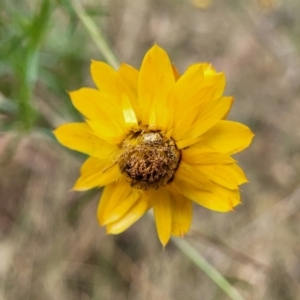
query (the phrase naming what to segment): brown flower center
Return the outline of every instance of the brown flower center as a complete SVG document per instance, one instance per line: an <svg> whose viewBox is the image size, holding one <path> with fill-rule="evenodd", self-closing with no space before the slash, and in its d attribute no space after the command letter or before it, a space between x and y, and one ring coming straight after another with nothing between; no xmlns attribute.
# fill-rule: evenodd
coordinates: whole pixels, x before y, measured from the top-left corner
<svg viewBox="0 0 300 300"><path fill-rule="evenodd" d="M151 188L156 189L172 181L175 172L180 162L180 150L178 150L174 141L172 138L167 138L161 131L141 130L130 134L123 142L121 146L123 151L119 158L118 162L121 172L126 174L130 180L131 187L146 190Z"/></svg>

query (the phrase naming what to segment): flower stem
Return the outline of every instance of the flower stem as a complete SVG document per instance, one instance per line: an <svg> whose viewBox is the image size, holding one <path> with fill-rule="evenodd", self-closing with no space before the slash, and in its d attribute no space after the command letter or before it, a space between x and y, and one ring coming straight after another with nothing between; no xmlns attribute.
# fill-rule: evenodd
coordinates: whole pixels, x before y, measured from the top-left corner
<svg viewBox="0 0 300 300"><path fill-rule="evenodd" d="M184 239L180 238L173 238L172 240L175 245L192 261L209 277L211 278L213 282L219 286L232 300L245 300L232 285L208 262L205 259L193 246Z"/></svg>
<svg viewBox="0 0 300 300"><path fill-rule="evenodd" d="M111 50L101 31L102 30L98 27L96 25L89 15L88 15L83 7L78 0L72 0L73 8L76 13L78 17L81 21L90 35L100 52L104 57L109 64L116 69L118 68L120 64L119 61L115 55Z"/></svg>

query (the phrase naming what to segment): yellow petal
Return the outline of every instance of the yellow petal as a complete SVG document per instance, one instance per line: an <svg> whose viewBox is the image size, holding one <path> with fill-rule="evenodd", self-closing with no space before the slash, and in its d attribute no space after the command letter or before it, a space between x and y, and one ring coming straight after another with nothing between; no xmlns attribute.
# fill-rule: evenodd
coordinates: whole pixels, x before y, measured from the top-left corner
<svg viewBox="0 0 300 300"><path fill-rule="evenodd" d="M131 90L133 94L135 94L137 98L138 81L139 71L133 67L125 63L122 63L119 68L118 73L123 79Z"/></svg>
<svg viewBox="0 0 300 300"><path fill-rule="evenodd" d="M222 120L225 120L228 116L233 105L234 101L234 97L228 97L231 98L231 105L227 112L227 114L226 112L222 118ZM222 97L225 98L229 98L227 97Z"/></svg>
<svg viewBox="0 0 300 300"><path fill-rule="evenodd" d="M145 214L149 208L148 204L144 198L141 198L133 207L132 206L128 212L121 218L117 221L113 223L108 224L106 228L107 233L110 234L118 234L124 231L128 228Z"/></svg>
<svg viewBox="0 0 300 300"><path fill-rule="evenodd" d="M171 210L170 196L167 189L162 188L158 190L150 190L147 192L153 207L154 215L159 239L163 246L167 244L170 238L171 234L172 225Z"/></svg>
<svg viewBox="0 0 300 300"><path fill-rule="evenodd" d="M125 94L122 95L122 100L123 112L125 123L126 124L128 128L137 127L138 125L138 121L133 107L127 95Z"/></svg>
<svg viewBox="0 0 300 300"><path fill-rule="evenodd" d="M194 166L195 169L199 172L200 172L207 178L211 181L220 185L228 189L234 190L238 189L238 182L236 174L232 168L231 169L231 165L222 165L215 164L211 165L202 165Z"/></svg>
<svg viewBox="0 0 300 300"><path fill-rule="evenodd" d="M187 98L184 100L186 104L184 109L180 110L180 116L176 116L176 121L173 126L174 130L173 136L175 140L181 140L186 137L192 127L192 124L196 122L201 117L200 113L214 97L214 89L211 87L205 87L196 92L198 93L194 95L193 94L191 99Z"/></svg>
<svg viewBox="0 0 300 300"><path fill-rule="evenodd" d="M212 101L215 99L219 99L223 92L225 85L225 77L223 73L217 73L210 64L204 63L200 64L196 64L189 67L176 83L169 96L173 101L170 100L171 105L175 105L174 114L174 122L173 126L174 130L174 137L177 141L185 138L185 133L190 131L192 123L196 120L200 123L202 123L201 119L205 118L207 114L215 109L219 101ZM228 111L230 107L229 107L222 116L223 117ZM198 127L194 130L198 131Z"/></svg>
<svg viewBox="0 0 300 300"><path fill-rule="evenodd" d="M157 119L156 110L157 110L155 106L156 105L152 105L150 109L149 118L149 124L148 128L152 130L156 130L157 128Z"/></svg>
<svg viewBox="0 0 300 300"><path fill-rule="evenodd" d="M138 198L141 198L141 194L137 191L132 191L132 193L114 208L109 211L106 212L106 216L105 220L102 225L107 225L111 223L113 223L119 220L134 206L135 206L140 199Z"/></svg>
<svg viewBox="0 0 300 300"><path fill-rule="evenodd" d="M186 103L184 100L187 95L194 95L198 93L203 87L204 79L204 75L202 67L202 64L196 64L189 67L176 82L169 96L174 99L174 103L179 110L177 113L180 114L186 107Z"/></svg>
<svg viewBox="0 0 300 300"><path fill-rule="evenodd" d="M70 92L69 93L73 104L76 108L79 111L86 117L89 119L97 119L102 116L104 110L108 112L102 117L106 118L106 114L110 114L107 119L116 117L116 115L110 115L117 113L110 110L115 110L119 108L120 111L121 106L117 106L115 103L111 103L107 104L108 100L107 95L103 93L98 90L91 88L81 88L81 89Z"/></svg>
<svg viewBox="0 0 300 300"><path fill-rule="evenodd" d="M201 138L202 137L195 137L197 138L192 138L179 141L176 141L176 145L179 150L184 149L190 146L198 143Z"/></svg>
<svg viewBox="0 0 300 300"><path fill-rule="evenodd" d="M89 120L85 120L88 125L93 131L95 135L96 136L110 144L115 145L120 144L126 136L127 135L129 130L126 131L126 127L124 126L119 132L115 129L108 126L107 127L108 124L102 121Z"/></svg>
<svg viewBox="0 0 300 300"><path fill-rule="evenodd" d="M201 173L193 167L183 161L181 161L178 168L175 173L174 180L177 181L175 180L185 181L192 185L196 186L200 189L204 190L209 191L213 188L213 184Z"/></svg>
<svg viewBox="0 0 300 300"><path fill-rule="evenodd" d="M169 107L167 112L169 121L167 130L169 130L178 124L182 118L182 114L185 113L186 109L190 107L190 106L194 107L200 99L194 97L198 92L202 90L204 81L204 75L202 67L202 64L197 64L189 67L186 71L176 82L168 96L168 101Z"/></svg>
<svg viewBox="0 0 300 300"><path fill-rule="evenodd" d="M139 71L134 68L128 64L122 63L119 68L118 73L121 77L128 88L126 93L131 102L134 109L137 117L140 122L140 110L138 102L138 83ZM117 80L117 85L119 85L121 80Z"/></svg>
<svg viewBox="0 0 300 300"><path fill-rule="evenodd" d="M111 218L111 212L117 207L122 204L123 201L132 195L133 190L128 182L123 178L121 180L114 182L109 185L106 186L102 194L98 207L97 214L99 222L102 225L106 224L108 219Z"/></svg>
<svg viewBox="0 0 300 300"><path fill-rule="evenodd" d="M254 135L248 127L242 124L237 122L221 120L213 127L202 136L199 142L199 144L205 145L212 148L216 149L218 151L232 155L233 154L241 151L249 146L251 142Z"/></svg>
<svg viewBox="0 0 300 300"><path fill-rule="evenodd" d="M181 76L180 73L174 64L172 64L172 68L175 80L176 82L180 77Z"/></svg>
<svg viewBox="0 0 300 300"><path fill-rule="evenodd" d="M99 187L104 186L118 180L121 174L118 165L112 163L111 160L103 160L92 157L89 157L81 167L81 175L76 182L72 190L82 191L90 189L95 187Z"/></svg>
<svg viewBox="0 0 300 300"><path fill-rule="evenodd" d="M203 190L209 191L214 188L211 182L216 183L228 189L234 190L238 189L238 185L247 182L244 172L234 163L228 164L213 164L207 165L203 164L199 165L192 164L188 165L186 162L181 161L180 165L184 166L184 172L181 167L179 174L175 173L175 178L185 181Z"/></svg>
<svg viewBox="0 0 300 300"><path fill-rule="evenodd" d="M201 112L198 116L192 127L190 129L188 133L187 138L190 138L199 136L205 132L210 128L213 126L227 114L231 107L233 99L232 97L224 97L215 101L211 101Z"/></svg>
<svg viewBox="0 0 300 300"><path fill-rule="evenodd" d="M209 191L204 191L195 186L183 181L174 180L172 184L177 188L178 192L182 193L185 197L192 200L198 204L211 210L221 212L225 212L232 211L234 207L240 203L240 194L238 190L229 190L216 184L214 184L213 188Z"/></svg>
<svg viewBox="0 0 300 300"><path fill-rule="evenodd" d="M102 127L113 132L117 135L121 132L124 125L123 117L122 112L122 106L118 103L111 100L106 94L102 93L97 90L89 88L82 88L82 89L69 93L73 104L81 113L91 121L95 121L101 123Z"/></svg>
<svg viewBox="0 0 300 300"><path fill-rule="evenodd" d="M149 120L149 114L155 95L158 94L161 101L166 101L166 98L175 82L175 80L171 64L169 58L167 54L163 49L156 45L154 45L146 54L143 60L140 71L139 76L138 89L139 105L141 109L141 118L143 124L148 124Z"/></svg>
<svg viewBox="0 0 300 300"><path fill-rule="evenodd" d="M205 79L205 85L215 86L214 87L215 92L214 96L215 98L219 98L221 97L223 93L225 88L226 82L225 74L223 72L217 73L215 69L213 68L211 64L203 64L204 75Z"/></svg>
<svg viewBox="0 0 300 300"><path fill-rule="evenodd" d="M208 75L212 75L217 74L217 72L213 67L211 63L204 62L203 64L202 62L202 67L203 71L206 76Z"/></svg>
<svg viewBox="0 0 300 300"><path fill-rule="evenodd" d="M116 79L118 74L117 73L111 66L103 62L99 61L92 60L91 65L91 74L94 82L99 90L106 94L107 94L114 98L114 102L119 100L119 104L121 100L118 96L119 96L119 92L116 86Z"/></svg>
<svg viewBox="0 0 300 300"><path fill-rule="evenodd" d="M92 61L91 68L91 73L94 81L99 90L108 98L105 104L111 111L111 113L116 112L118 115L118 121L123 121L122 110L122 99L124 93L131 103L135 111L136 116L137 116L139 120L139 112L137 96L137 89L135 81L137 76L135 69L123 63L118 72L105 63L97 61ZM113 117L112 121L115 119Z"/></svg>
<svg viewBox="0 0 300 300"><path fill-rule="evenodd" d="M59 142L63 145L71 149L99 158L105 159L112 156L118 150L117 146L109 144L102 140L94 134L89 126L85 123L70 123L61 126L53 132Z"/></svg>
<svg viewBox="0 0 300 300"><path fill-rule="evenodd" d="M80 89L75 91L69 92L69 95L75 108L83 115L87 118L90 119L97 119L100 113L101 116L102 115L101 104L102 101L103 103L103 94L99 93L99 91L94 89L88 88L82 88Z"/></svg>
<svg viewBox="0 0 300 300"><path fill-rule="evenodd" d="M231 165L230 166L230 173L231 171L234 175L237 181L237 184L240 185L248 182L248 180L243 170L235 163Z"/></svg>
<svg viewBox="0 0 300 300"><path fill-rule="evenodd" d="M181 153L182 157L181 157L183 161L189 164L195 165L199 164L200 165L206 164L204 165L215 164L231 164L236 162L233 158L226 154L217 151L211 148L204 146L199 143L188 148L184 149L183 149Z"/></svg>
<svg viewBox="0 0 300 300"><path fill-rule="evenodd" d="M148 125L149 123L149 129L156 130L162 130L166 131L167 129L168 124L169 120L167 119L168 117L168 113L167 115L168 110L168 106L166 97L159 92L159 89L156 94L154 96L152 104L150 109L149 120Z"/></svg>
<svg viewBox="0 0 300 300"><path fill-rule="evenodd" d="M171 233L174 235L183 237L189 230L191 225L192 219L192 203L191 201L175 191L175 192L172 193L171 202L171 207L172 225L172 229Z"/></svg>

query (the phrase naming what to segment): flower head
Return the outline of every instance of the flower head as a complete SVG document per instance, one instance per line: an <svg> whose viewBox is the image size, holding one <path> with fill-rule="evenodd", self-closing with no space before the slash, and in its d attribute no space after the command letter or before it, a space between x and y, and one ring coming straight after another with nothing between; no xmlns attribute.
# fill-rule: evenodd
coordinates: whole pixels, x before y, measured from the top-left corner
<svg viewBox="0 0 300 300"><path fill-rule="evenodd" d="M253 135L249 128L239 123L225 120L233 101L233 97L222 97L225 85L225 77L223 73L217 73L210 64L202 63L191 65L181 77L176 68L172 65L166 52L155 44L145 55L139 71L123 62L117 72L104 62L92 61L91 74L98 89L84 88L70 93L72 103L85 118L85 122L65 124L56 129L54 133L59 142L68 148L90 155L81 167L81 175L72 189L82 191L97 187L105 187L100 200L97 213L100 224L106 227L107 233L116 234L124 231L146 213L148 209L153 208L158 235L162 244L166 245L171 235L182 236L188 232L192 218L192 202L196 203L215 211L223 212L232 211L240 202L239 185L248 182L243 172L231 155L244 149L250 144Z"/></svg>

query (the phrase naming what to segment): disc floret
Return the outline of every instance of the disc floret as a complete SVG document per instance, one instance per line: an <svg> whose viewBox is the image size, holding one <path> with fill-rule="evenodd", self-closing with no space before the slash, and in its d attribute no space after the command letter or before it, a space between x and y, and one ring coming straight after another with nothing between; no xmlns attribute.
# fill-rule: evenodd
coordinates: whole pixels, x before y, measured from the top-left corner
<svg viewBox="0 0 300 300"><path fill-rule="evenodd" d="M121 173L124 173L129 179L131 186L138 189L148 190L149 189L157 189L172 181L175 172L180 162L180 152L177 148L175 142L172 138L168 138L163 132L150 130L146 129L130 133L121 145L122 151L118 161L119 166Z"/></svg>

